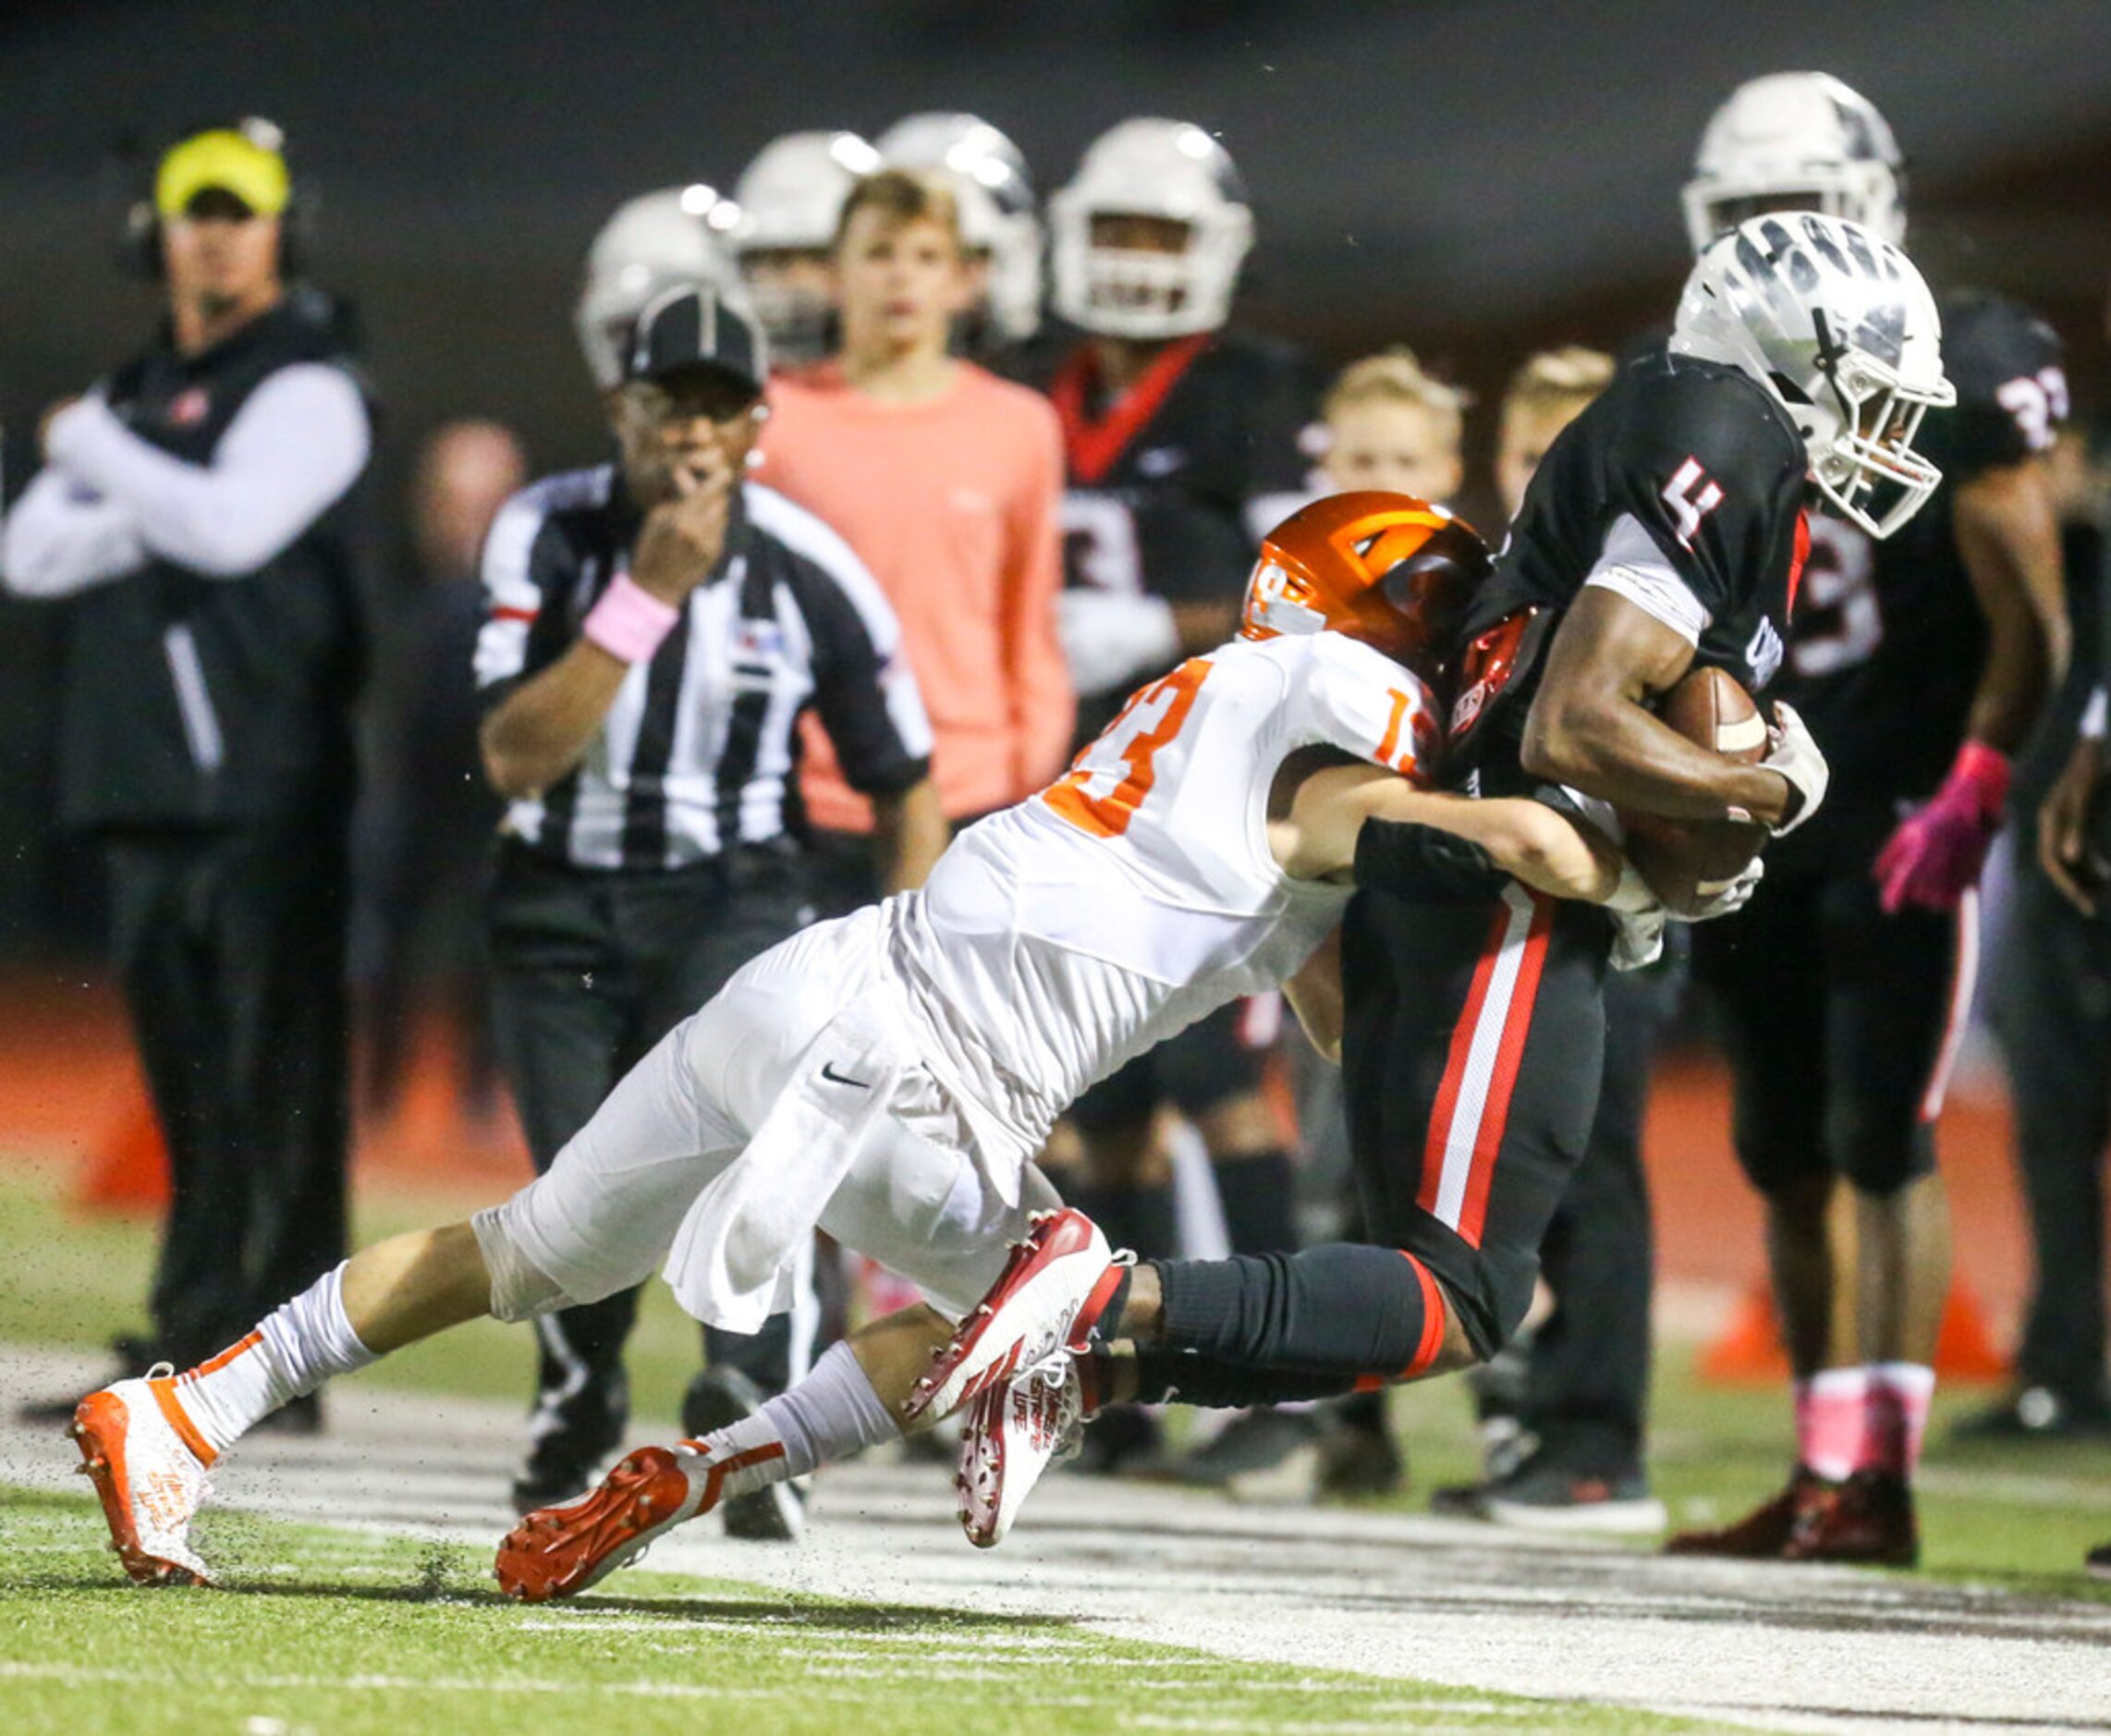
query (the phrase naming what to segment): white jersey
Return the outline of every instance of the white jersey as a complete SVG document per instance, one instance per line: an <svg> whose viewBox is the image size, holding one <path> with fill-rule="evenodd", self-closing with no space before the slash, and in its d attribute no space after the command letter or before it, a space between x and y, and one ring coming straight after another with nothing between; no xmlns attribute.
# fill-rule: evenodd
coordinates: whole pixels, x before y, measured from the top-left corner
<svg viewBox="0 0 2111 1736"><path fill-rule="evenodd" d="M920 1054L966 1119L986 1164L1003 1170L1037 1154L1056 1117L1086 1087L1232 998L1279 987L1337 923L1352 887L1288 877L1269 850L1266 810L1277 769L1292 751L1320 745L1413 776L1428 768L1439 740L1436 704L1418 679L1374 649L1334 632L1230 643L1139 690L1112 725L1045 791L967 830L951 845L921 892L887 902L888 963L909 995Z"/></svg>

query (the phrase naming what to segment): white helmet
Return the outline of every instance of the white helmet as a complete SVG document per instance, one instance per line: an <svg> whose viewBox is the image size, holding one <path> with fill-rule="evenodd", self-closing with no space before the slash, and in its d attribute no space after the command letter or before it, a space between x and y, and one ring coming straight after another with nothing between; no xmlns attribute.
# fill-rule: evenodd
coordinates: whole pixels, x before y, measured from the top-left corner
<svg viewBox="0 0 2111 1736"><path fill-rule="evenodd" d="M1823 72L1771 74L1744 83L1712 115L1682 196L1687 225L1695 252L1743 219L1775 208L1811 208L1857 223L1897 246L1905 234L1904 166L1890 128L1873 105L1844 82Z"/></svg>
<svg viewBox="0 0 2111 1736"><path fill-rule="evenodd" d="M971 114L927 112L903 117L881 135L876 142L881 158L891 166L945 173L957 193L964 247L989 258L987 307L991 324L999 338L1014 343L1031 336L1040 324L1043 238L1025 158L1004 132Z"/></svg>
<svg viewBox="0 0 2111 1736"><path fill-rule="evenodd" d="M1778 213L1748 220L1713 241L1695 263L1678 306L1671 351L1735 365L1766 389L1787 411L1806 443L1812 480L1842 515L1877 539L1892 534L1923 505L1940 481L1940 471L1911 446L1924 410L1954 404L1956 392L1943 373L1936 306L1918 270L1898 248L1852 222L1814 213Z"/></svg>
<svg viewBox="0 0 2111 1736"><path fill-rule="evenodd" d="M827 253L833 247L841 207L857 180L883 166L875 148L857 133L836 129L787 134L767 144L739 175L733 194L741 214L731 234L751 304L765 328L774 352L783 361L815 361L827 348L833 318L833 304L816 295L799 293L752 276L750 260L754 254L773 252Z"/></svg>
<svg viewBox="0 0 2111 1736"><path fill-rule="evenodd" d="M738 280L720 238L739 216L735 205L711 187L699 183L646 193L621 205L596 235L588 252L575 317L576 332L590 372L604 391L621 383L620 357L639 312L665 290L677 283L704 283L723 293Z"/></svg>
<svg viewBox="0 0 2111 1736"><path fill-rule="evenodd" d="M1149 118L1123 121L1088 147L1072 179L1048 202L1053 248L1053 304L1060 316L1087 331L1118 336L1165 338L1216 329L1226 322L1241 264L1253 240L1252 214L1230 156L1208 133L1191 124ZM1139 214L1173 220L1188 226L1187 248L1179 254L1092 245L1092 218L1115 214Z"/></svg>

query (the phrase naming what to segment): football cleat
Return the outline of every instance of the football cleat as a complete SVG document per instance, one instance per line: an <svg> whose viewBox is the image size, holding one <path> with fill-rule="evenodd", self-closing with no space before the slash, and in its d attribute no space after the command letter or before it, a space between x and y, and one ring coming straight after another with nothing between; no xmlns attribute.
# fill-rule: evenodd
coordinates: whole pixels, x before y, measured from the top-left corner
<svg viewBox="0 0 2111 1736"><path fill-rule="evenodd" d="M970 1541L983 1549L1003 1542L1026 1498L1050 1465L1074 1456L1081 1443L1087 1410L1083 1378L1076 1357L1060 1350L1042 1363L982 1391L970 1406L956 1480L962 1525Z"/></svg>
<svg viewBox="0 0 2111 1736"><path fill-rule="evenodd" d="M145 1377L120 1381L79 1401L70 1431L83 1457L82 1472L93 1482L117 1554L130 1580L145 1585L209 1585L210 1574L189 1543L188 1525L210 1489L205 1472L215 1457L179 1406L170 1364L161 1363Z"/></svg>
<svg viewBox="0 0 2111 1736"><path fill-rule="evenodd" d="M1782 1558L1792 1538L1812 1527L1837 1498L1838 1487L1805 1466L1797 1466L1785 1490L1737 1522L1716 1530L1684 1532L1672 1536L1664 1547L1666 1554L1755 1559Z"/></svg>
<svg viewBox="0 0 2111 1736"><path fill-rule="evenodd" d="M976 1308L965 1315L903 1406L906 1420L943 1416L1019 1371L1035 1367L1064 1348L1081 1348L1111 1299L1124 1267L1134 1264L1134 1254L1113 1254L1098 1227L1079 1211L1068 1208L1035 1214L1026 1238L1015 1244L1005 1269Z"/></svg>
<svg viewBox="0 0 2111 1736"><path fill-rule="evenodd" d="M611 1470L598 1486L575 1502L530 1513L503 1539L495 1558L494 1575L506 1595L531 1603L567 1597L587 1589L617 1569L639 1560L656 1540L677 1525L717 1507L728 1476L763 1459L782 1456L782 1446L775 1443L726 1458L715 1458L699 1443L685 1442L674 1449L648 1447L628 1454Z"/></svg>
<svg viewBox="0 0 2111 1736"><path fill-rule="evenodd" d="M1895 1473L1869 1468L1855 1472L1837 1490L1833 1499L1799 1524L1781 1551L1783 1559L1898 1567L1917 1565L1920 1541L1910 1485Z"/></svg>

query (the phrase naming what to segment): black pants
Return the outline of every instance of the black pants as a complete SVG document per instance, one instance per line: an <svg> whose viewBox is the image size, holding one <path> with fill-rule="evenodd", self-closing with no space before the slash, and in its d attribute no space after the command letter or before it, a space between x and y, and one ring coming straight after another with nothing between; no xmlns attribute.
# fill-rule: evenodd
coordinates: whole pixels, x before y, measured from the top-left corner
<svg viewBox="0 0 2111 1736"><path fill-rule="evenodd" d="M206 1358L346 1256L345 1176L348 1131L346 939L348 890L344 818L321 813L275 825L112 835L104 842L111 884L114 954L171 1168L172 1198L151 1296L156 1353L182 1366Z"/></svg>
<svg viewBox="0 0 2111 1736"><path fill-rule="evenodd" d="M2111 913L2085 917L2064 899L2036 866L2027 840L2019 839L2015 903L2006 950L1994 982L1995 1024L2009 1068L2017 1123L2018 1153L2029 1213L2036 1276L2016 1363L2022 1385L2048 1387L2071 1400L2096 1401L2105 1388L2105 1154L2111 1129Z"/></svg>
<svg viewBox="0 0 2111 1736"><path fill-rule="evenodd" d="M1147 1353L1142 1397L1170 1383L1191 1403L1230 1405L1319 1397L1425 1371L1441 1347L1446 1319L1453 1312L1476 1355L1490 1357L1520 1324L1538 1278L1540 1244L1591 1135L1603 1072L1602 982L1611 930L1598 910L1538 898L1508 884L1495 894L1433 903L1367 890L1353 900L1344 924L1345 1078L1350 1139L1370 1247L1344 1244L1219 1262L1160 1262L1163 1350Z"/></svg>
<svg viewBox="0 0 2111 1736"><path fill-rule="evenodd" d="M745 848L729 860L665 872L583 871L547 862L513 845L501 848L491 899L494 1035L539 1174L547 1169L622 1076L665 1033L713 996L739 967L801 927L808 914L800 863L790 848ZM633 1290L539 1318L539 1424L600 1436L619 1434L628 1410L621 1351L636 1315L638 1291ZM771 1391L786 1384L790 1336L781 1316L754 1338L706 1328L706 1353L715 1363L736 1365Z"/></svg>
<svg viewBox="0 0 2111 1736"><path fill-rule="evenodd" d="M1641 1158L1641 1134L1652 1067L1660 1033L1676 1004L1683 972L1661 967L1645 972L1608 974L1605 985L1605 1045L1602 1088L1589 1143L1552 1219L1542 1251L1543 1271L1556 1304L1529 1346L1520 1421L1553 1460L1583 1474L1619 1476L1639 1466L1645 1425L1650 1366L1653 1242L1650 1204Z"/></svg>

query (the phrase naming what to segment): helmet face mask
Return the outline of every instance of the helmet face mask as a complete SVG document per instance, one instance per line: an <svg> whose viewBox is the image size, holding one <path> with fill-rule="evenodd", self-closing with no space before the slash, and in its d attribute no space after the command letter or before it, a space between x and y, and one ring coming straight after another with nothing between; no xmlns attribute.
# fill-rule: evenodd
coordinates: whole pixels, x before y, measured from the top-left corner
<svg viewBox="0 0 2111 1736"><path fill-rule="evenodd" d="M1888 125L1867 99L1830 74L1804 72L1770 75L1746 82L1714 113L1703 135L1682 200L1689 236L1696 254L1719 234L1765 211L1809 210L1854 222L1896 246L1904 239L1905 166Z"/></svg>
<svg viewBox="0 0 2111 1736"><path fill-rule="evenodd" d="M1252 214L1228 153L1201 128L1167 120L1140 119L1123 122L1089 146L1073 178L1049 200L1054 305L1058 314L1081 329L1104 336L1158 341L1216 329L1226 322L1239 275L1253 238ZM1139 244L1118 219L1144 219L1179 227L1183 244L1176 251Z"/></svg>
<svg viewBox="0 0 2111 1736"><path fill-rule="evenodd" d="M1954 404L1956 393L1941 369L1939 316L1924 281L1901 251L1854 224L1812 213L1782 213L1753 219L1716 238L1697 260L1679 303L1671 351L1734 365L1760 385L1788 414L1805 444L1811 479L1839 515L1876 538L1890 536L1924 504L1941 479L1939 470L1910 446L1926 410Z"/></svg>
<svg viewBox="0 0 2111 1736"><path fill-rule="evenodd" d="M820 360L833 347L836 326L832 299L802 267L811 261L824 268L835 244L838 215L855 181L884 166L879 152L860 135L840 129L787 134L772 141L742 170L733 194L740 214L729 235L750 302L765 329L773 352L781 362L798 364Z"/></svg>

